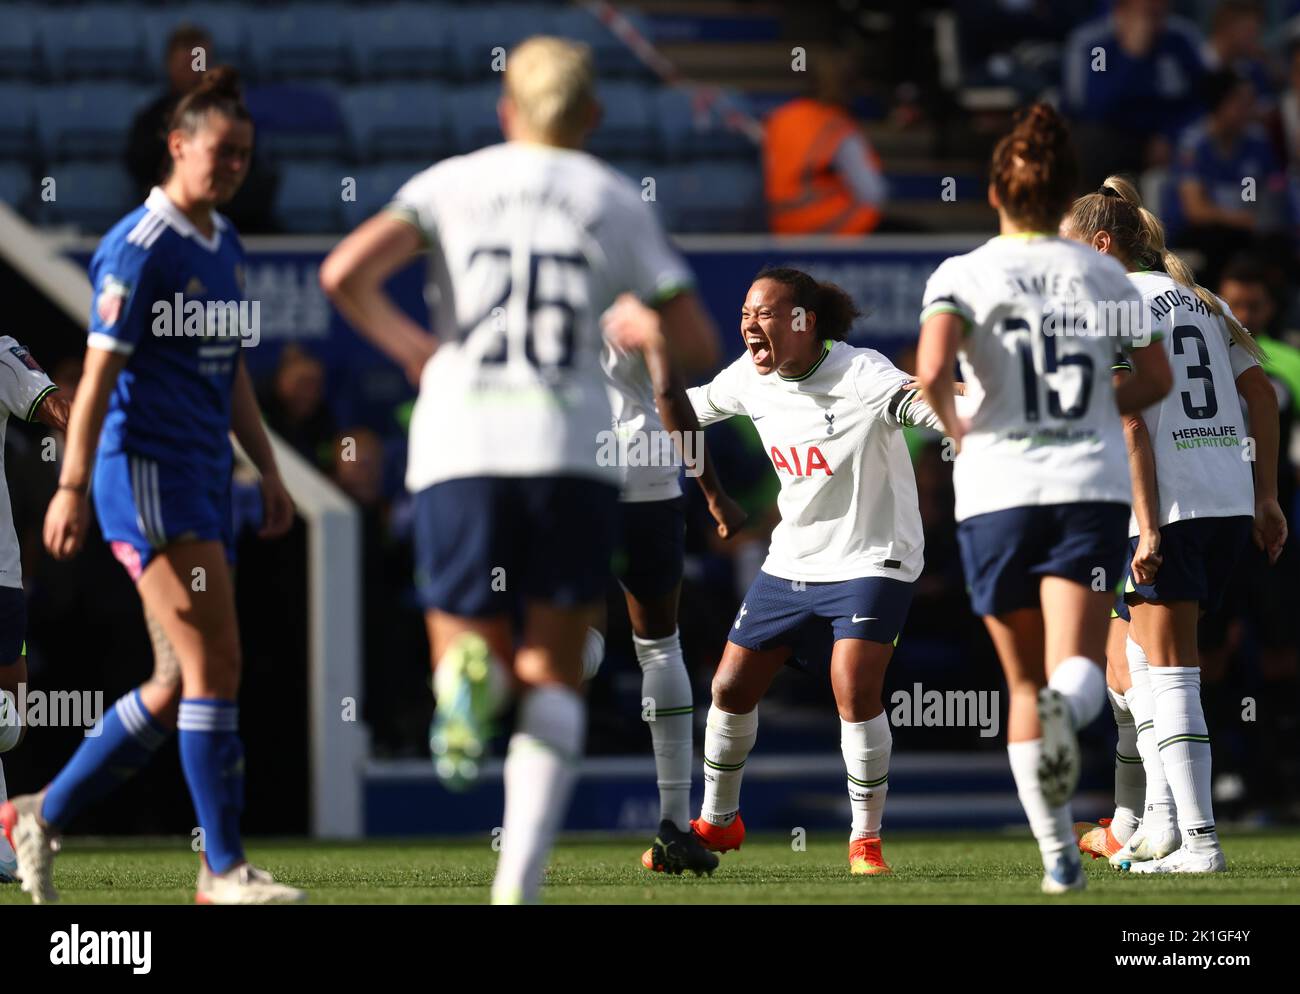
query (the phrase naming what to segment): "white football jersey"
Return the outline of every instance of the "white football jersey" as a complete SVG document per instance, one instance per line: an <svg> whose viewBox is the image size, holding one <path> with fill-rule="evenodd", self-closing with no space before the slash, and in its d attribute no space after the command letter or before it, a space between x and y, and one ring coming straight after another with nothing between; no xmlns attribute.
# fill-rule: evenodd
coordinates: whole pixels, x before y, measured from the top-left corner
<svg viewBox="0 0 1300 994"><path fill-rule="evenodd" d="M412 423L407 485L413 492L458 477L579 475L620 485L620 467L598 458L603 434L611 428L611 408L601 358L604 343L598 319L621 292L630 291L651 304L691 283L688 269L668 243L652 210L631 181L585 152L511 141L441 162L408 180L389 207L423 231L430 248L431 308L441 344L423 371Z"/></svg>
<svg viewBox="0 0 1300 994"><path fill-rule="evenodd" d="M936 313L956 313L968 322L958 361L974 411L953 469L957 520L1014 507L1096 501L1131 503L1131 491L1123 429L1115 403L1111 372L1116 351L1130 349L1140 331L1140 297L1119 263L1085 245L1044 234L995 237L968 254L947 259L932 273L925 290L921 321Z"/></svg>
<svg viewBox="0 0 1300 994"><path fill-rule="evenodd" d="M937 420L917 391L905 389L910 378L874 350L828 341L821 359L803 377L788 379L775 372L760 376L747 352L719 373L711 383L687 391L702 426L736 415L750 416L776 471L781 488L777 502L782 519L774 531L763 571L783 579L825 582L877 576L913 582L923 567L923 535L914 474L908 450L899 428L916 423L937 427Z"/></svg>
<svg viewBox="0 0 1300 994"><path fill-rule="evenodd" d="M612 409L612 430L618 441L620 456L618 460L624 471L620 500L630 503L668 500L681 496L679 451L666 430L655 404L653 383L643 356L639 351L626 352L607 342L601 362L610 383L609 396Z"/></svg>
<svg viewBox="0 0 1300 994"><path fill-rule="evenodd" d="M5 432L10 415L29 421L34 419L36 410L42 400L57 388L24 347L12 337L0 335L0 586L21 589L23 585L19 544L14 527L8 486L4 476L3 456Z"/></svg>
<svg viewBox="0 0 1300 994"><path fill-rule="evenodd" d="M1247 431L1236 387L1237 377L1258 363L1232 340L1226 321L1212 313L1194 293L1162 272L1130 273L1130 280L1138 287L1156 328L1160 330L1174 376L1174 386L1163 400L1143 411L1154 454L1161 526L1184 519L1254 515L1253 448L1246 447ZM1130 519L1130 535L1138 535L1136 518ZM1220 299L1225 313L1232 313Z"/></svg>

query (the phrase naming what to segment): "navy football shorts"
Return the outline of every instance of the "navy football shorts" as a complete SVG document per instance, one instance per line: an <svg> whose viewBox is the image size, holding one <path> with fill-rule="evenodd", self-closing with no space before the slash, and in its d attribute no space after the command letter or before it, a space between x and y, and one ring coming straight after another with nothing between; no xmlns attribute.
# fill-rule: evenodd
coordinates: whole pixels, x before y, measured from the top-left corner
<svg viewBox="0 0 1300 994"><path fill-rule="evenodd" d="M1206 611L1214 611L1222 602L1236 564L1249 543L1254 519L1247 516L1184 519L1161 527L1160 551L1162 562L1151 584L1138 584L1132 576L1131 563L1139 541L1137 537L1130 537L1122 597L1115 610L1118 616L1129 620L1128 605L1139 599L1158 602L1195 601Z"/></svg>
<svg viewBox="0 0 1300 994"><path fill-rule="evenodd" d="M999 615L1015 610L1040 607L1039 584L1043 576L1059 576L1091 587L1100 577L1105 587L1113 589L1123 573L1130 510L1127 504L1111 502L1080 502L1067 504L1017 507L970 517L958 524L959 548L973 611L980 616Z"/></svg>
<svg viewBox="0 0 1300 994"><path fill-rule="evenodd" d="M620 502L619 507L619 529L618 544L614 557L614 572L624 589L639 600L647 600L667 595L676 589L681 582L683 574L685 543L684 497L676 497L668 500L640 502Z"/></svg>
<svg viewBox="0 0 1300 994"><path fill-rule="evenodd" d="M618 488L586 477L468 477L439 482L415 494L416 582L424 607L463 617L483 618L504 615L514 617L523 601L534 600L560 607L575 607L601 599L604 593L617 524Z"/></svg>

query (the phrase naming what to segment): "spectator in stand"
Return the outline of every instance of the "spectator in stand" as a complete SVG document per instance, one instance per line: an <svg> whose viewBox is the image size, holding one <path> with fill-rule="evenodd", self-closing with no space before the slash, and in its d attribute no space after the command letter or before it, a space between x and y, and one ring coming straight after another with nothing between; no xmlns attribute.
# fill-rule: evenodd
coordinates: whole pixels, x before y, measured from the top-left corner
<svg viewBox="0 0 1300 994"><path fill-rule="evenodd" d="M198 85L208 65L216 65L211 35L202 27L191 24L181 24L170 35L162 52L168 88L136 114L131 127L125 153L125 164L142 202L153 187L161 181L163 170L170 161L166 143L166 130L177 102ZM255 152L247 177L234 197L223 206L222 212L243 235L273 231L272 208L275 184L274 174L262 161Z"/></svg>
<svg viewBox="0 0 1300 994"><path fill-rule="evenodd" d="M1276 145L1280 148L1281 156L1294 178L1300 175L1300 39L1292 42L1288 52L1288 82L1277 103L1274 128Z"/></svg>
<svg viewBox="0 0 1300 994"><path fill-rule="evenodd" d="M855 58L848 50L819 52L809 60L815 89L813 96L792 100L773 111L766 122L763 152L767 202L772 232L781 234L817 234L860 235L869 233L879 225L887 191L879 158L848 111L858 79Z"/></svg>
<svg viewBox="0 0 1300 994"><path fill-rule="evenodd" d="M1197 86L1205 71L1202 37L1191 23L1168 14L1168 0L1116 0L1111 15L1081 25L1067 38L1063 58L1063 109L1072 120L1076 147L1081 151L1083 187L1095 188L1107 174L1139 171L1168 162L1172 139L1198 113Z"/></svg>
<svg viewBox="0 0 1300 994"><path fill-rule="evenodd" d="M319 469L327 471L334 465L335 455L332 448L336 427L328 407L324 402L325 372L323 364L315 357L298 346L289 344L283 350L267 396L262 398L262 408L268 425L302 456Z"/></svg>
<svg viewBox="0 0 1300 994"><path fill-rule="evenodd" d="M1254 94L1250 83L1231 70L1221 70L1207 76L1204 89L1209 114L1182 134L1171 172L1170 201L1165 211L1170 243L1198 251L1205 260L1197 275L1204 284L1215 285L1226 259L1257 242L1261 236L1275 236L1286 226L1287 184L1265 129L1254 121Z"/></svg>
<svg viewBox="0 0 1300 994"><path fill-rule="evenodd" d="M1264 15L1261 5L1255 0L1223 0L1215 10L1211 23L1210 34L1203 52L1207 67L1212 70L1230 69L1252 84L1257 104L1257 113L1266 114L1276 102L1277 89L1270 61L1261 43Z"/></svg>

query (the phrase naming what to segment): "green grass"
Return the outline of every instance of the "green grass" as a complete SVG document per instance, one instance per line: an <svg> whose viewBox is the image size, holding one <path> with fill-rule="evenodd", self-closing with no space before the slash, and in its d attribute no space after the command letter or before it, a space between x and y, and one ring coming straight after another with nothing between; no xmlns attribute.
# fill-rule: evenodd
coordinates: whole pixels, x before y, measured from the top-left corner
<svg viewBox="0 0 1300 994"><path fill-rule="evenodd" d="M949 903L972 904L1033 903L1300 903L1300 832L1228 835L1225 845L1231 872L1211 877L1141 877L1115 873L1103 861L1086 860L1090 888L1082 894L1047 899L1037 890L1041 874L1034 844L1026 837L996 834L922 835L895 833L886 838L885 852L896 872L891 878L855 878L848 876L845 840L814 832L804 852L792 851L790 839L752 834L741 851L726 854L713 878L672 878L646 872L638 862L647 840L641 837L568 837L556 848L548 874L545 901L553 904L617 903L636 904ZM486 839L321 844L304 840L252 842L249 856L285 881L306 888L317 904L428 904L485 902L496 855ZM66 903L190 903L197 865L186 839L121 842L72 838L56 860L55 881ZM28 897L13 884L0 889L0 903L26 903Z"/></svg>

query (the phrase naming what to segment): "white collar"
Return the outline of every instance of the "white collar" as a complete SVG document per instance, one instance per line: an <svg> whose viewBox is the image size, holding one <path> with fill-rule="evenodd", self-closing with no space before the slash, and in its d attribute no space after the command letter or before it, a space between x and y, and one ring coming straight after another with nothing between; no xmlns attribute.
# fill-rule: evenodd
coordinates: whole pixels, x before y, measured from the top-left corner
<svg viewBox="0 0 1300 994"><path fill-rule="evenodd" d="M184 237L191 238L210 252L216 252L220 245L222 232L227 226L226 220L217 212L213 212L214 233L211 238L205 237L170 199L160 186L153 186L145 202L146 207L162 216L168 225Z"/></svg>

